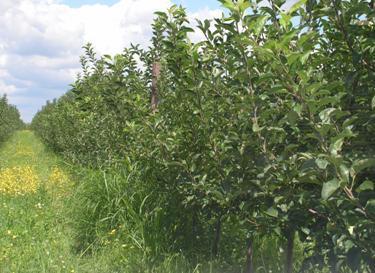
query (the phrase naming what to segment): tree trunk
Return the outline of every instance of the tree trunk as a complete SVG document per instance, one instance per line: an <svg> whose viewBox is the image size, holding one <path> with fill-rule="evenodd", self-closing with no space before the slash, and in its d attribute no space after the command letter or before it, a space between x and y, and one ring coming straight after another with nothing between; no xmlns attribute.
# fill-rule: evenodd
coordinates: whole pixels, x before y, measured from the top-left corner
<svg viewBox="0 0 375 273"><path fill-rule="evenodd" d="M292 273L293 271L293 259L294 243L294 239L295 235L294 232L289 232L287 235L287 240L286 255L285 266L285 270L284 268L285 273Z"/></svg>
<svg viewBox="0 0 375 273"><path fill-rule="evenodd" d="M212 252L214 257L217 257L219 251L219 247L221 236L221 223L222 225L221 218L222 218L220 215L216 223L215 228L215 238L213 244Z"/></svg>
<svg viewBox="0 0 375 273"><path fill-rule="evenodd" d="M332 249L329 253L328 257L329 261L329 265L331 273L337 273L337 259L336 255ZM332 247L333 249L333 246Z"/></svg>
<svg viewBox="0 0 375 273"><path fill-rule="evenodd" d="M197 241L199 232L198 227L199 224L197 211L199 210L193 208L192 215L192 222L191 231L192 239L190 240L190 244L192 249L195 250L195 243L197 242L199 246L199 244Z"/></svg>
<svg viewBox="0 0 375 273"><path fill-rule="evenodd" d="M246 262L246 266L245 271L244 273L254 273L253 256L253 243L252 239L249 239L247 248L247 252L246 256L247 256Z"/></svg>
<svg viewBox="0 0 375 273"><path fill-rule="evenodd" d="M370 270L371 273L375 273L375 261L374 260L370 258L371 259L370 262L370 266L369 264Z"/></svg>

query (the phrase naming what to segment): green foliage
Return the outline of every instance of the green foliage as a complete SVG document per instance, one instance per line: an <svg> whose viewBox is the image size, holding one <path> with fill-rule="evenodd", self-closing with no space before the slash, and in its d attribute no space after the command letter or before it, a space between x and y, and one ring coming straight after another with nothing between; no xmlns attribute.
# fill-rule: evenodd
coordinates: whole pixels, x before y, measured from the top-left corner
<svg viewBox="0 0 375 273"><path fill-rule="evenodd" d="M191 260L221 257L232 263L243 260L247 241L256 238L279 238L280 246L298 236L303 248L303 260L294 264L302 271L310 271L328 265L332 272L347 270L369 272L374 270L374 198L373 183L375 178L374 157L375 144L372 138L375 130L374 93L375 80L374 55L374 11L367 1L300 1L287 11L280 9L285 1L272 1L270 6L259 5L258 1L221 1L229 11L228 16L198 23L198 27L206 39L193 44L188 37L192 31L184 10L175 6L166 13L159 12L154 24L154 35L151 48L147 51L133 46L119 55L96 57L91 45L85 46L86 54L82 59L83 73L65 96L47 105L34 119L33 127L47 144L70 159L84 165L111 171L126 170L123 179L130 175L126 166L138 166L138 178L131 183L135 193L140 195L137 202L146 201L142 225L148 225L147 235L156 238L152 244L144 240L151 257L158 257L159 253L180 251ZM89 209L91 201L103 208L101 216L89 215L97 223L121 209L130 213L134 207L121 203L112 204L120 197L105 197L106 190L92 180L84 207ZM151 65L159 61L163 70L158 81L159 109L153 114L150 105ZM255 252L259 257L263 255L261 246L256 246ZM130 186L125 183L118 186L117 192ZM96 239L87 237L88 244Z"/></svg>
<svg viewBox="0 0 375 273"><path fill-rule="evenodd" d="M24 125L20 117L20 116L19 112L15 106L9 104L6 95L5 95L0 98L0 143L2 143L17 130L21 129Z"/></svg>

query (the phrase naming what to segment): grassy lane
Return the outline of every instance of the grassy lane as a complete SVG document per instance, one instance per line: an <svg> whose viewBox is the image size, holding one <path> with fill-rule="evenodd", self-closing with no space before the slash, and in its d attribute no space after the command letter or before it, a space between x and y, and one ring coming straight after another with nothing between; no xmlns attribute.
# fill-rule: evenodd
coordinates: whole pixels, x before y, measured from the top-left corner
<svg viewBox="0 0 375 273"><path fill-rule="evenodd" d="M73 245L71 231L69 227L67 214L64 209L64 202L72 187L67 175L62 171L57 157L47 152L41 142L29 131L19 131L10 140L1 147L0 154L0 273L13 272L17 273L38 272L80 272L79 267L80 261L73 253L71 245Z"/></svg>
<svg viewBox="0 0 375 273"><path fill-rule="evenodd" d="M79 188L75 188L78 194L73 196L73 188L74 184L64 171L63 165L57 156L47 150L37 137L30 131L19 131L6 143L0 147L0 273L108 273L145 272L146 265L142 263L145 258L138 240L134 239L137 245L131 243L127 244L117 239L121 230L113 230L109 232L101 232L100 228L95 231L100 239L95 241L100 247L96 248L93 244L84 248L78 253L75 247L80 244L74 239L79 235L85 234L86 230L91 230L90 221L81 233L72 227L76 227L75 221L78 207L76 201L80 199ZM94 183L98 183L99 196L109 188L101 188L100 180L91 181L91 175L79 177L81 185ZM168 270L148 271L147 272L186 272L182 270L175 271L172 261L167 260L165 265ZM95 212L83 210L83 214ZM84 219L79 220L85 222L87 217L82 215ZM137 234L130 238L135 238Z"/></svg>

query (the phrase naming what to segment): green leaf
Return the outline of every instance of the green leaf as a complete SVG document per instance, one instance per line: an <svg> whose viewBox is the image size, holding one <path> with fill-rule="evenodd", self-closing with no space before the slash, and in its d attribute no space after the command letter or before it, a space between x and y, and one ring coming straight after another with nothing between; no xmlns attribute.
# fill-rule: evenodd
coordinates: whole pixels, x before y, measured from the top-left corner
<svg viewBox="0 0 375 273"><path fill-rule="evenodd" d="M367 180L363 182L356 190L356 192L359 192L357 193L368 190L373 191L374 189L374 183L371 181Z"/></svg>
<svg viewBox="0 0 375 273"><path fill-rule="evenodd" d="M245 203L243 202L241 202L240 206L239 204L239 209L242 211L244 207Z"/></svg>
<svg viewBox="0 0 375 273"><path fill-rule="evenodd" d="M319 116L323 123L325 123L329 124L331 119L331 117L330 117L332 113L337 109L335 108L328 108L324 110L319 113Z"/></svg>
<svg viewBox="0 0 375 273"><path fill-rule="evenodd" d="M372 100L372 101L371 105L372 109L375 109L375 95Z"/></svg>
<svg viewBox="0 0 375 273"><path fill-rule="evenodd" d="M196 32L195 31L193 28L184 26L182 28L181 26L181 31L188 33L192 32Z"/></svg>
<svg viewBox="0 0 375 273"><path fill-rule="evenodd" d="M322 189L321 195L322 199L327 200L340 186L340 184L338 180L336 179L334 179L324 183Z"/></svg>
<svg viewBox="0 0 375 273"><path fill-rule="evenodd" d="M336 155L337 155L339 151L341 151L343 143L344 143L344 138L340 138L338 139L330 146L330 150L331 154Z"/></svg>
<svg viewBox="0 0 375 273"><path fill-rule="evenodd" d="M317 166L321 169L325 170L327 167L329 163L327 160L323 159L316 159L315 162Z"/></svg>
<svg viewBox="0 0 375 273"><path fill-rule="evenodd" d="M281 231L280 227L276 227L273 229L276 234L280 236L281 236Z"/></svg>
<svg viewBox="0 0 375 273"><path fill-rule="evenodd" d="M368 159L356 160L353 164L351 170L351 175L354 176L356 175L363 170L370 167L374 167L375 165L375 158L366 158Z"/></svg>
<svg viewBox="0 0 375 273"><path fill-rule="evenodd" d="M257 123L253 123L253 124L252 128L253 132L259 132L264 129L264 127L260 127Z"/></svg>
<svg viewBox="0 0 375 273"><path fill-rule="evenodd" d="M310 229L305 227L303 227L302 226L301 231L307 235L311 234L310 233Z"/></svg>
<svg viewBox="0 0 375 273"><path fill-rule="evenodd" d="M291 19L291 15L290 15L286 13L281 13L280 23L284 29L287 29L289 25Z"/></svg>
<svg viewBox="0 0 375 273"><path fill-rule="evenodd" d="M347 183L349 183L349 168L343 164L342 163L339 167L340 174L342 179Z"/></svg>
<svg viewBox="0 0 375 273"><path fill-rule="evenodd" d="M243 12L247 10L251 5L251 1L245 0L239 0L237 4L238 4L240 11Z"/></svg>
<svg viewBox="0 0 375 273"><path fill-rule="evenodd" d="M304 53L303 53L300 59L301 63L304 64L305 64L309 57L312 53L312 51L308 51Z"/></svg>
<svg viewBox="0 0 375 273"><path fill-rule="evenodd" d="M230 0L219 0L222 4L222 6L232 11L235 11L235 4Z"/></svg>
<svg viewBox="0 0 375 273"><path fill-rule="evenodd" d="M269 15L261 15L263 16L259 16L255 21L251 22L250 26L253 30L256 35L258 36L262 30L265 24L270 17Z"/></svg>
<svg viewBox="0 0 375 273"><path fill-rule="evenodd" d="M278 212L277 209L276 209L272 207L270 207L265 213L270 216L272 217L276 217L278 216Z"/></svg>
<svg viewBox="0 0 375 273"><path fill-rule="evenodd" d="M153 13L156 15L161 16L166 16L166 13L164 12L158 11Z"/></svg>
<svg viewBox="0 0 375 273"><path fill-rule="evenodd" d="M370 211L375 212L375 199L369 199L371 200L367 201L365 208L365 209Z"/></svg>
<svg viewBox="0 0 375 273"><path fill-rule="evenodd" d="M224 196L221 192L217 190L213 190L212 192L213 196L216 200L224 200Z"/></svg>
<svg viewBox="0 0 375 273"><path fill-rule="evenodd" d="M361 253L360 249L356 247L352 247L347 253L347 263L350 268L353 271L351 272L356 272L360 267L361 257Z"/></svg>
<svg viewBox="0 0 375 273"><path fill-rule="evenodd" d="M299 118L299 117L298 113L294 111L290 111L287 115L287 118L289 122L291 125L295 125L297 121Z"/></svg>
<svg viewBox="0 0 375 273"><path fill-rule="evenodd" d="M301 0L297 2L290 8L291 9L287 12L291 14L302 7L305 3L306 5L307 0Z"/></svg>

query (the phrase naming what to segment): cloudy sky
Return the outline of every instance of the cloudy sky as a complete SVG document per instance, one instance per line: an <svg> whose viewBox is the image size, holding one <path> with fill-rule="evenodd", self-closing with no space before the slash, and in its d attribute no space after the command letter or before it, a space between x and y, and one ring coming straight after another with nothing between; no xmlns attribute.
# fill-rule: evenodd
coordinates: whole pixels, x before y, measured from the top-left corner
<svg viewBox="0 0 375 273"><path fill-rule="evenodd" d="M111 54L118 53L131 42L146 45L151 37L151 25L154 11L164 10L173 4L181 4L187 8L191 18L201 18L219 16L221 12L219 1L213 0L105 0L100 1L90 0L0 0L0 95L6 93L11 103L17 105L21 112L23 119L29 122L38 109L48 100L58 97L68 90L69 84L73 82L76 75L80 68L79 57L82 53L82 46L87 42L92 42L96 50L102 54Z"/></svg>

